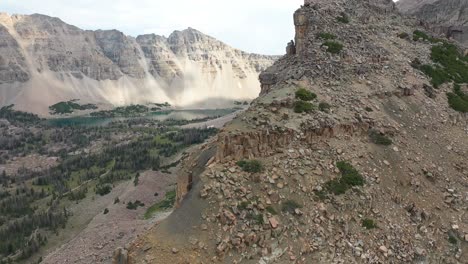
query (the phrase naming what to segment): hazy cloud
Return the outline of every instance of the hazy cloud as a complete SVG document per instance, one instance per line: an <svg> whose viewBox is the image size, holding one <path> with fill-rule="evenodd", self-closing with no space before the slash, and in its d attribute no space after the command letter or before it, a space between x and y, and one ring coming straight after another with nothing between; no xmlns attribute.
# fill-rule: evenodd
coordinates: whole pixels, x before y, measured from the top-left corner
<svg viewBox="0 0 468 264"><path fill-rule="evenodd" d="M179 30L192 27L217 38L233 46L247 51L268 54L283 54L285 45L294 36L293 13L303 2L303 0L239 0L233 1L211 0L174 0L170 1L156 0L43 0L2 0L0 4L0 11L11 13L29 14L38 13L59 17L66 22L84 29L118 29L129 35L135 36L140 34L153 33L161 35L167 35L174 30Z"/></svg>

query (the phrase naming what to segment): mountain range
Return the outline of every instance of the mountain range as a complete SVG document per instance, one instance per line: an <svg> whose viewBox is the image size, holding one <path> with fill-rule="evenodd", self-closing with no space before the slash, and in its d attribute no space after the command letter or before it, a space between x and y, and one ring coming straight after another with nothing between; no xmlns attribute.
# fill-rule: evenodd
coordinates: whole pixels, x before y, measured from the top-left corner
<svg viewBox="0 0 468 264"><path fill-rule="evenodd" d="M152 34L130 37L117 30L86 30L67 24L58 18L38 14L28 15L12 15L0 13L0 105L15 104L16 108L44 115L48 115L48 107L58 102L77 99L81 102L109 105L124 105L142 103L158 103L167 102L178 107L216 107L228 100L254 99L260 93L259 73L273 63L278 57L247 53L229 46L192 28L181 31L175 31L167 37Z"/></svg>

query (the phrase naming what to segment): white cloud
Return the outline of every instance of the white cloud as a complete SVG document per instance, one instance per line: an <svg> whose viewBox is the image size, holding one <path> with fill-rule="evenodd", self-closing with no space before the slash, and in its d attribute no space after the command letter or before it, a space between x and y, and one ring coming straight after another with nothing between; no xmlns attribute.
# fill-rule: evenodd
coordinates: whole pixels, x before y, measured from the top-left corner
<svg viewBox="0 0 468 264"><path fill-rule="evenodd" d="M12 13L39 13L58 17L66 22L85 29L117 29L134 36L141 34L153 33L163 35L167 35L174 30L178 30L192 27L217 38L233 46L247 51L268 54L283 54L285 45L294 36L293 13L303 2L303 0L239 0L233 1L211 0L174 0L170 1L160 0L43 0L3 0L0 5L0 10Z"/></svg>

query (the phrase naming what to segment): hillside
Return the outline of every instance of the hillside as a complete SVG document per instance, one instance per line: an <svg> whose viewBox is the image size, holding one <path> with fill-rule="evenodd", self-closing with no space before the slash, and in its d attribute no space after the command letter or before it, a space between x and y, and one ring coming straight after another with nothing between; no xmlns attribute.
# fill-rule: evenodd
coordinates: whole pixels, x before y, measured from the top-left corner
<svg viewBox="0 0 468 264"><path fill-rule="evenodd" d="M15 108L44 115L48 115L48 107L58 102L79 99L84 103L120 105L170 102L171 105L186 107L202 104L216 108L223 100L239 100L256 98L260 90L257 74L273 63L276 57L251 54L233 48L192 28L174 32L168 37L154 35L144 35L132 38L116 30L108 30L86 31L65 23L59 19L38 14L30 15L10 15L1 13L0 21L0 105L15 104Z"/></svg>
<svg viewBox="0 0 468 264"><path fill-rule="evenodd" d="M306 0L304 5L294 13L296 40L288 45L288 54L260 75L262 86L261 96L253 102L250 108L224 127L214 142L199 150L199 156L192 156L179 173L177 195L179 206L171 216L128 247L116 252L113 263L233 263L466 263L468 247L467 183L468 175L468 135L466 59L451 41L432 37L413 20L399 15L393 2L389 0L342 0L322 1Z"/></svg>

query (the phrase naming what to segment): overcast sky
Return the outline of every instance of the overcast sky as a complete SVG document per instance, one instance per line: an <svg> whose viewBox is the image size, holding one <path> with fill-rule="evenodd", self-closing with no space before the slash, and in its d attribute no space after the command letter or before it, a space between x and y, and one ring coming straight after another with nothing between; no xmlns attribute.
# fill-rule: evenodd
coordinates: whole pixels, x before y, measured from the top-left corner
<svg viewBox="0 0 468 264"><path fill-rule="evenodd" d="M179 30L192 27L212 36L232 46L246 51L267 54L284 54L286 43L294 37L293 13L302 4L304 0L236 0L230 1L220 0L83 0L0 0L0 11L12 14L27 14L38 13L58 17L68 23L84 29L117 29L129 35L136 36L140 34L151 33L168 36L173 30Z"/></svg>

